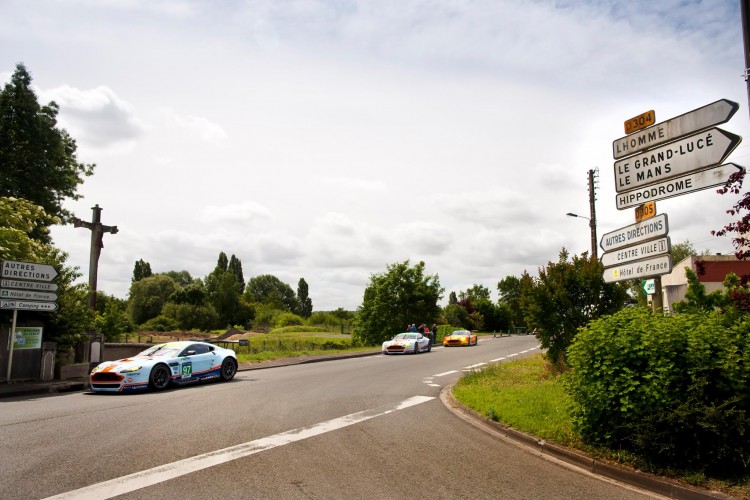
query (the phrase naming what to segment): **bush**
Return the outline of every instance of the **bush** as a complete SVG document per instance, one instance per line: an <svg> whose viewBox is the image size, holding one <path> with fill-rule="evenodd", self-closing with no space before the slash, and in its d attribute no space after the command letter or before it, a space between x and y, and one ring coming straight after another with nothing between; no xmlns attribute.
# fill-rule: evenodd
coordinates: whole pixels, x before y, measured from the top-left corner
<svg viewBox="0 0 750 500"><path fill-rule="evenodd" d="M574 423L584 440L592 444L634 452L658 466L698 471L718 477L740 476L750 472L750 420L748 413L750 402L750 319L744 317L727 324L727 317L720 312L700 312L664 317L655 316L645 308L624 309L617 314L594 321L580 330L569 350L567 359L572 370L566 376L566 385L574 401Z"/></svg>
<svg viewBox="0 0 750 500"><path fill-rule="evenodd" d="M297 326L305 324L305 319L293 313L286 312L280 314L276 316L274 324L275 328L281 328L289 326Z"/></svg>
<svg viewBox="0 0 750 500"><path fill-rule="evenodd" d="M177 330L178 328L176 321L164 315L160 315L147 321L140 326L139 330L144 331L153 331L164 332Z"/></svg>

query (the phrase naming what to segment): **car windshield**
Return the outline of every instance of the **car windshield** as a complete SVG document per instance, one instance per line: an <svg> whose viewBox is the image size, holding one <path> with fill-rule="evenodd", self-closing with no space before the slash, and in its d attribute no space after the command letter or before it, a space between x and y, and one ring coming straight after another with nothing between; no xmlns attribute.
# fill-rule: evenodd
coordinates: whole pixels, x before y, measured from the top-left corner
<svg viewBox="0 0 750 500"><path fill-rule="evenodd" d="M150 348L139 353L139 356L148 356L171 357L175 357L179 351L179 348L166 345L165 343L161 345L157 345Z"/></svg>
<svg viewBox="0 0 750 500"><path fill-rule="evenodd" d="M397 335L396 335L393 340L404 339L411 339L409 340L417 339L417 334L415 333L402 333Z"/></svg>
<svg viewBox="0 0 750 500"><path fill-rule="evenodd" d="M465 330L460 330L458 331L454 331L452 334L452 335L457 336L466 336L470 334L470 332Z"/></svg>

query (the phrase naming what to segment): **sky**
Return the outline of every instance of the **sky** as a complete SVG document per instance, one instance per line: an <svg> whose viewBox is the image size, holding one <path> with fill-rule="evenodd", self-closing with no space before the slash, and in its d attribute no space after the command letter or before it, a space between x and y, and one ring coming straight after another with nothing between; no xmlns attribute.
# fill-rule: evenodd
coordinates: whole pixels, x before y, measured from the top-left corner
<svg viewBox="0 0 750 500"><path fill-rule="evenodd" d="M220 252L240 258L245 278L271 273L296 290L300 277L308 283L314 310L357 309L371 277L395 263L425 261L427 275L438 275L445 296L482 284L497 298L497 281L547 266L564 248L576 255L590 251L589 221L566 216L569 211L589 218L588 170L597 171L596 212L598 236L633 223L633 209L616 210L612 142L624 135L624 121L653 108L657 123L724 98L739 103L741 109L721 128L746 138L726 161L750 167L750 126L739 5L736 0L558 0L213 0L0 0L0 82L6 82L19 62L27 67L40 102L59 104L59 124L77 140L79 161L96 164L95 172L78 188L82 198L63 205L81 219L91 220L93 206L102 207L102 223L118 227L118 234L106 234L98 271L98 290L127 299L135 262L143 258L154 272L185 271L201 279L214 269ZM689 241L700 251L733 253L731 240L710 235L732 219L725 213L737 199L711 189L657 202L657 213L668 213L671 244ZM52 238L87 281L91 232L82 228L54 227Z"/></svg>

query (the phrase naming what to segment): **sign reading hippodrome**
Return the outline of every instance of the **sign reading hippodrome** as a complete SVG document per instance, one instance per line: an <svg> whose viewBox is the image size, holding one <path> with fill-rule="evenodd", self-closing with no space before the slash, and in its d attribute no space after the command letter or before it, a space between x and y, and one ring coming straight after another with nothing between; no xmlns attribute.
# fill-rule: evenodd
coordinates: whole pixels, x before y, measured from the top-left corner
<svg viewBox="0 0 750 500"><path fill-rule="evenodd" d="M667 214L663 213L645 221L639 222L605 234L601 237L600 246L606 252L665 236L668 234L668 221Z"/></svg>
<svg viewBox="0 0 750 500"><path fill-rule="evenodd" d="M603 276L603 280L608 283L638 278L656 276L670 273L672 269L671 255L663 255L654 258L632 262L604 269Z"/></svg>
<svg viewBox="0 0 750 500"><path fill-rule="evenodd" d="M670 198L722 185L726 183L731 175L743 167L732 163L728 163L708 169L696 172L635 190L616 194L616 207L620 210L637 206L652 201L656 201Z"/></svg>
<svg viewBox="0 0 750 500"><path fill-rule="evenodd" d="M739 108L739 104L725 99L720 100L640 131L613 141L613 158L619 159L676 139L700 130L727 122Z"/></svg>
<svg viewBox="0 0 750 500"><path fill-rule="evenodd" d="M611 267L633 261L670 253L670 237L663 237L661 238L618 249L611 252L604 253L601 257L600 261L605 268Z"/></svg>
<svg viewBox="0 0 750 500"><path fill-rule="evenodd" d="M615 187L618 193L662 181L721 163L737 146L741 141L741 137L717 128L711 128L658 148L618 161L614 163Z"/></svg>

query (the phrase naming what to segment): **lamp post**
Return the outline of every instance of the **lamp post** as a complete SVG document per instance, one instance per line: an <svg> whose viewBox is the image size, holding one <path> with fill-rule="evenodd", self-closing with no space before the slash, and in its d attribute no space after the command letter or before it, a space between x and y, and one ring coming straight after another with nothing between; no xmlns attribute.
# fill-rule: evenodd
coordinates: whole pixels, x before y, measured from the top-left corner
<svg viewBox="0 0 750 500"><path fill-rule="evenodd" d="M591 218L568 212L570 213L565 214L570 217L583 218L589 220L589 226L591 230L591 256L598 259L597 250L597 246L596 242L597 238L596 233L596 227L595 220L591 219Z"/></svg>

